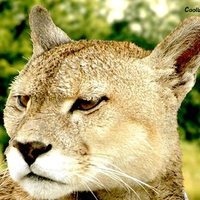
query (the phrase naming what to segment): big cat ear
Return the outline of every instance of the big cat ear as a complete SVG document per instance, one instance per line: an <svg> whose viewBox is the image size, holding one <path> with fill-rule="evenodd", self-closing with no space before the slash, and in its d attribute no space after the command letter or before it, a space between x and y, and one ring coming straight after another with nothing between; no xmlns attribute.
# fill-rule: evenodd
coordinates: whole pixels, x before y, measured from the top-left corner
<svg viewBox="0 0 200 200"><path fill-rule="evenodd" d="M179 26L160 43L152 52L150 56L155 61L155 65L158 71L163 71L163 76L160 77L160 82L163 82L165 86L169 87L174 93L180 103L181 103L185 96L191 89L195 83L196 76L198 68L200 64L200 17L190 17L182 22Z"/></svg>
<svg viewBox="0 0 200 200"><path fill-rule="evenodd" d="M33 44L33 55L37 57L38 56L42 54L43 52L47 51L56 46L58 46L62 44L70 42L71 40L66 33L56 26L52 20L47 10L44 8L40 6L36 6L32 8L32 9L29 16L29 20L31 31L31 37Z"/></svg>

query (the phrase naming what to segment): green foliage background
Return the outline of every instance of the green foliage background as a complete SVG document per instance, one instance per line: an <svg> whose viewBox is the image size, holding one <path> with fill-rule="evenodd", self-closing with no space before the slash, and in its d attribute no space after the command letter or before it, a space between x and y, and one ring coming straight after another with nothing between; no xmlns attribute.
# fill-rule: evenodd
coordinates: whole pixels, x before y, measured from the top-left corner
<svg viewBox="0 0 200 200"><path fill-rule="evenodd" d="M194 15L200 15L200 13L189 13L185 12L185 7L196 8L198 4L193 1L181 0L166 1L166 6L168 10L164 15L159 15L155 12L154 7L158 1L146 0L125 1L128 5L124 12L123 19L108 21L112 8L107 6L107 0L69 0L65 1L59 0L45 0L47 1L37 0L28 1L20 0L0 0L0 150L3 150L7 144L8 138L3 127L3 111L8 92L8 88L11 81L18 72L26 64L27 60L31 55L32 51L28 21L28 14L34 5L43 5L48 9L55 23L65 31L71 38L76 40L83 39L123 40L131 41L146 49L152 49L171 31L185 18ZM199 72L196 84L183 103L178 116L179 124L179 130L181 138L187 140L200 140L200 74Z"/></svg>
<svg viewBox="0 0 200 200"><path fill-rule="evenodd" d="M152 49L168 34L185 18L194 15L200 15L200 13L191 13L185 12L185 7L195 8L200 6L198 0L124 0L127 6L121 19L110 21L110 15L112 12L112 7L108 7L109 0L35 0L28 1L20 0L0 0L0 165L3 158L1 152L3 152L8 142L8 137L3 126L3 111L9 91L9 85L14 78L27 62L32 53L32 47L30 39L30 31L28 23L28 14L34 5L43 5L48 9L55 23L65 31L73 40L86 39L119 40L124 40L133 42L146 49ZM186 189L190 199L196 200L200 200L199 192L199 188L198 184L200 180L199 161L200 135L200 69L199 71L196 84L192 91L187 96L183 103L178 116L179 126L179 130L182 140L193 141L189 145L185 141L181 143L183 151L183 169ZM155 11L155 6L160 1L165 2L165 6L168 12L158 15ZM119 0L115 0L117 3Z"/></svg>

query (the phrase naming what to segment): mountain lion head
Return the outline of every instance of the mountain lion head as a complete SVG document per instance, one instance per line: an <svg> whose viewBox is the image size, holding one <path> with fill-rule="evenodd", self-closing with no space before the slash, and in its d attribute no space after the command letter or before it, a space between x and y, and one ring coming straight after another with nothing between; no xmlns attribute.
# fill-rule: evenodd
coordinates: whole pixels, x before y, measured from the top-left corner
<svg viewBox="0 0 200 200"><path fill-rule="evenodd" d="M60 29L55 26L46 9L36 5L32 10L30 14L31 35L33 44L33 55L25 67L12 84L4 115L6 129L11 139L6 152L10 176L14 182L16 188L22 191L24 199L81 199L85 200L94 199L104 200L163 199L184 199L182 174L181 169L181 154L177 129L177 113L182 101L194 84L197 69L200 63L199 53L200 49L200 18L194 17L187 19L152 51L146 51L129 42L72 40Z"/></svg>

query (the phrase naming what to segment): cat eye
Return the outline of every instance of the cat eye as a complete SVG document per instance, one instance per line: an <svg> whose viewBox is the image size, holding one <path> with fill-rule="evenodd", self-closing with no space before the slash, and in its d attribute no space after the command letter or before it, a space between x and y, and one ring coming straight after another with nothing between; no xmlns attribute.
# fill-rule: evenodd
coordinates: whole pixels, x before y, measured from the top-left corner
<svg viewBox="0 0 200 200"><path fill-rule="evenodd" d="M30 98L30 97L26 95L24 96L19 95L17 98L17 102L19 106L26 108L29 100Z"/></svg>
<svg viewBox="0 0 200 200"><path fill-rule="evenodd" d="M71 111L78 110L86 111L90 110L94 108L98 105L103 101L105 101L109 99L106 97L101 97L103 98L92 100L87 100L81 99L77 99L73 106L72 105Z"/></svg>

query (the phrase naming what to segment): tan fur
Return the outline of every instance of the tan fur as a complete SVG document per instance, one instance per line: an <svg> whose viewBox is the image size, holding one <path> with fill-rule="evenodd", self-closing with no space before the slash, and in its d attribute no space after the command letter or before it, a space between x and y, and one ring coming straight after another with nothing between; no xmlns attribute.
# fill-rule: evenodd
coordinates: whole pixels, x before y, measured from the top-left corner
<svg viewBox="0 0 200 200"><path fill-rule="evenodd" d="M0 199L23 199L27 200L38 199L83 200L97 199L102 200L155 200L184 199L183 188L181 153L177 128L177 112L185 96L191 89L195 81L195 77L200 61L199 55L200 49L200 18L192 17L186 20L152 51L146 51L129 42L87 41L72 41L63 31L56 27L45 9L36 5L32 10L30 16L31 33L33 44L33 56L13 83L6 105L4 116L6 130L11 138L6 153L9 171L7 170L1 174ZM87 110L82 110L80 101L87 103L82 106L92 106Z"/></svg>

